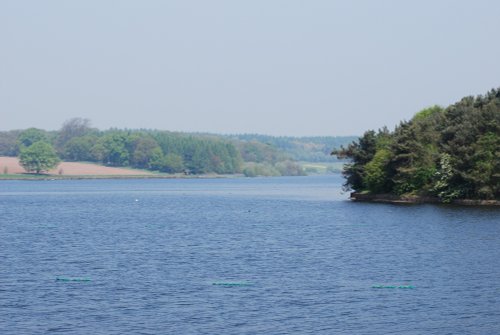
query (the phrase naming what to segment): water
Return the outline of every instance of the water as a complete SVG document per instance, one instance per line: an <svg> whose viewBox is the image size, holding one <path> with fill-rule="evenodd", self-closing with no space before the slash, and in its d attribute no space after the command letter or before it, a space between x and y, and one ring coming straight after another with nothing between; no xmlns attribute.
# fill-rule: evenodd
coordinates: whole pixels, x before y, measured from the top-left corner
<svg viewBox="0 0 500 335"><path fill-rule="evenodd" d="M140 180L0 181L0 334L335 334L500 334L500 210L488 208L468 208L428 205L394 205L351 203L340 192L340 176L315 177L199 180ZM413 289L373 288L374 285L392 286L411 285ZM249 285L212 285L225 282ZM78 281L57 281L57 277L74 279Z"/></svg>

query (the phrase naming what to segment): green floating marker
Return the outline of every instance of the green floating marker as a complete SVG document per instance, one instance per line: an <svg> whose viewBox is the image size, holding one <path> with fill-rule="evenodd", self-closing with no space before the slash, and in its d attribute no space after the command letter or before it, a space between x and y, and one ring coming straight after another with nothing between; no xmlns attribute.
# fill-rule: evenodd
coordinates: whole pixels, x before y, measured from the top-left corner
<svg viewBox="0 0 500 335"><path fill-rule="evenodd" d="M221 286L229 287L242 286L251 286L252 284L253 283L243 282L213 282L212 285Z"/></svg>
<svg viewBox="0 0 500 335"><path fill-rule="evenodd" d="M381 288L392 289L396 288L396 286L390 285L373 285L372 288Z"/></svg>
<svg viewBox="0 0 500 335"><path fill-rule="evenodd" d="M412 289L415 287L411 285L373 285L372 288L385 289Z"/></svg>
<svg viewBox="0 0 500 335"><path fill-rule="evenodd" d="M89 282L92 280L89 278L84 278L66 277L58 277L57 276L56 281L69 282Z"/></svg>

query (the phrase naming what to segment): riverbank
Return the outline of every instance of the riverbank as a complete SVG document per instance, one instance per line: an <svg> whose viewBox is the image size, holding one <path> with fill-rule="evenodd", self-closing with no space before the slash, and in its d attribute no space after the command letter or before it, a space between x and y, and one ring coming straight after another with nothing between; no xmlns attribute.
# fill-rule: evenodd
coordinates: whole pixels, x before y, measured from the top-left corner
<svg viewBox="0 0 500 335"><path fill-rule="evenodd" d="M81 180L112 179L208 179L231 178L243 177L243 174L228 175L208 174L196 175L174 174L160 174L138 175L63 175L41 174L37 175L35 174L13 174L9 175L0 175L0 181L7 180L45 181L52 180Z"/></svg>
<svg viewBox="0 0 500 335"><path fill-rule="evenodd" d="M350 195L350 200L354 201L363 202L394 203L392 204L421 204L428 203L441 204L444 202L442 200L436 197L422 196L401 196L389 194L373 194L353 192ZM465 206L500 206L500 200L490 200L468 199L455 199L450 202L450 204Z"/></svg>

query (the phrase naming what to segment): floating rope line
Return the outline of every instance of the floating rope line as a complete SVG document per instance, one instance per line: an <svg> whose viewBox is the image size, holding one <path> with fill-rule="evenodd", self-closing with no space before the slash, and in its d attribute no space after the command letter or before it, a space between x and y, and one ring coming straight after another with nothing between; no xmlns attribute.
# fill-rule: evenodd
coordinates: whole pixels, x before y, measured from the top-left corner
<svg viewBox="0 0 500 335"><path fill-rule="evenodd" d="M58 277L57 276L56 281L69 282L90 282L91 280L90 278L86 278L68 277Z"/></svg>
<svg viewBox="0 0 500 335"><path fill-rule="evenodd" d="M213 282L212 285L221 286L231 287L238 286L252 286L252 283L246 282Z"/></svg>
<svg viewBox="0 0 500 335"><path fill-rule="evenodd" d="M414 289L414 286L410 285L373 285L372 288L385 289Z"/></svg>

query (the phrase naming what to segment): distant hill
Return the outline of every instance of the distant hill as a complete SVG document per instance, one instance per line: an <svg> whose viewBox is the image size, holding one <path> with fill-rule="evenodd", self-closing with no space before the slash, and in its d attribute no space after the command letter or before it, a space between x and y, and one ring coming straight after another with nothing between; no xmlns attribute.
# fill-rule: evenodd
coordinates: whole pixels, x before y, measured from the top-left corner
<svg viewBox="0 0 500 335"><path fill-rule="evenodd" d="M335 136L301 137L273 136L254 134L242 134L238 135L229 135L227 137L241 141L250 142L258 142L275 147L280 151L286 154L292 159L297 161L312 162L335 162L339 160L330 154L333 150L338 149L342 146L346 146L359 138L356 136Z"/></svg>

